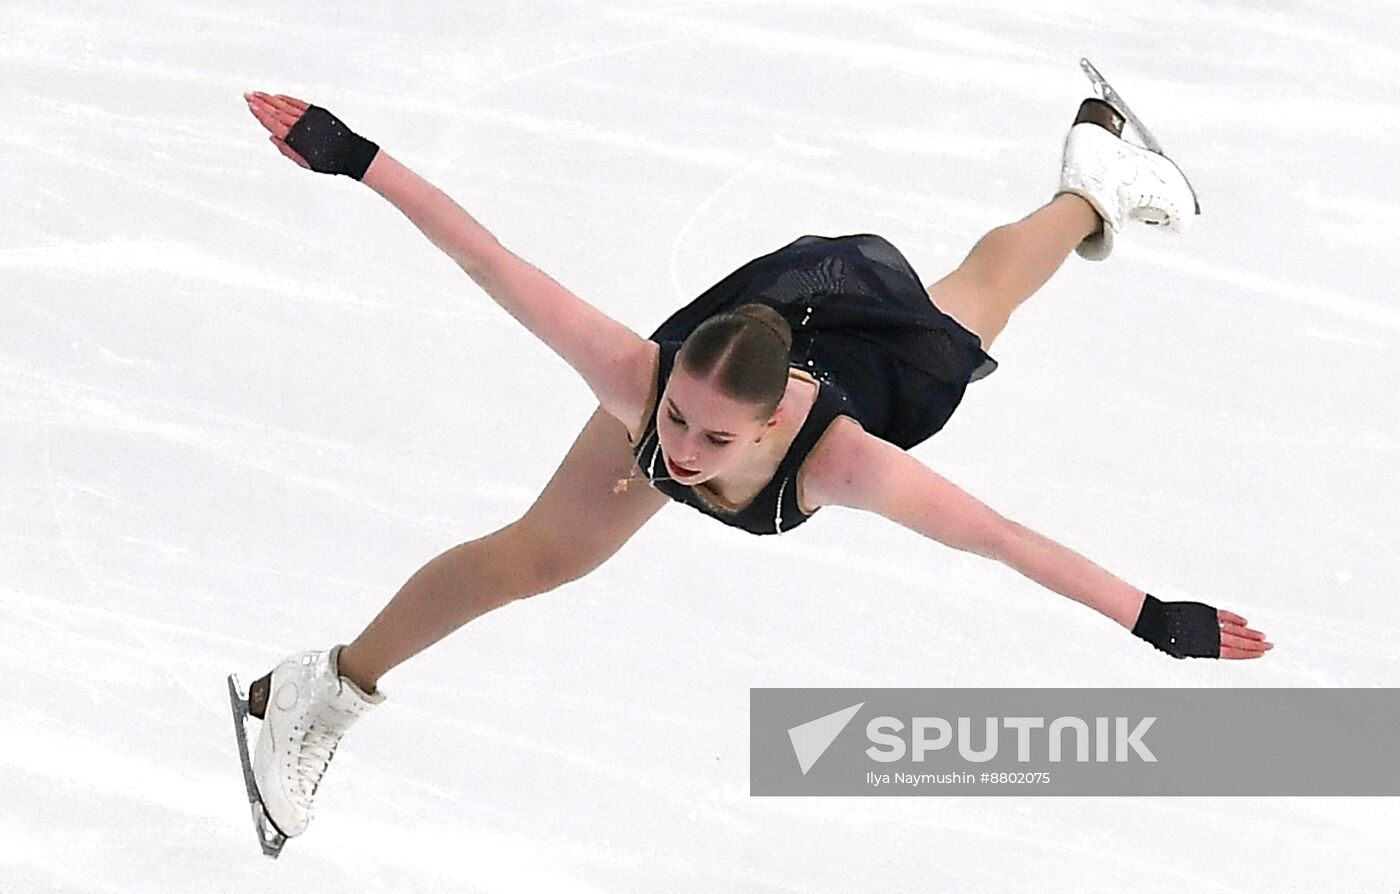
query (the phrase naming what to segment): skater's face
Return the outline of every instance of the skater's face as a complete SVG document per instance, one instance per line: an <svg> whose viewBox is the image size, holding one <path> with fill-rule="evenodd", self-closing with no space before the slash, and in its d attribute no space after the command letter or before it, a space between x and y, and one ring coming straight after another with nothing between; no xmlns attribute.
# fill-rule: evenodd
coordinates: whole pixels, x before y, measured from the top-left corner
<svg viewBox="0 0 1400 894"><path fill-rule="evenodd" d="M676 365L658 402L658 435L662 450L671 465L668 472L675 480L690 484L709 480L732 468L756 446L755 441L778 421L782 407L768 419L760 418L760 408L753 404L736 400L724 394L710 382L690 376L681 366Z"/></svg>

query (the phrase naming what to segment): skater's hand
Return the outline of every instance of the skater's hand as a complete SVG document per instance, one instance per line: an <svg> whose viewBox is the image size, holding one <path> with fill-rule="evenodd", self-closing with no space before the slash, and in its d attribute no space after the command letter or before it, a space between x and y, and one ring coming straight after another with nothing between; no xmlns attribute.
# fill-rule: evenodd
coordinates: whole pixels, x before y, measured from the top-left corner
<svg viewBox="0 0 1400 894"><path fill-rule="evenodd" d="M269 141L275 145L281 153L303 168L310 170L308 162L286 144L285 139L290 129L305 113L310 106L302 100L282 95L275 96L256 91L243 94L251 113L270 134Z"/></svg>
<svg viewBox="0 0 1400 894"><path fill-rule="evenodd" d="M319 173L340 174L361 180L379 151L378 145L360 136L325 109L288 96L256 92L244 94L251 113L270 134L270 140L282 154L302 167Z"/></svg>
<svg viewBox="0 0 1400 894"><path fill-rule="evenodd" d="M1247 620L1237 614L1199 602L1187 601L1164 602L1146 593L1132 633L1162 651L1176 658L1209 658L1242 659L1263 657L1273 646L1262 632L1249 628Z"/></svg>
<svg viewBox="0 0 1400 894"><path fill-rule="evenodd" d="M1273 646L1262 632L1249 627L1246 619L1232 612L1222 609L1217 609L1217 617L1220 628L1221 648L1219 657L1223 659L1242 659L1263 657Z"/></svg>

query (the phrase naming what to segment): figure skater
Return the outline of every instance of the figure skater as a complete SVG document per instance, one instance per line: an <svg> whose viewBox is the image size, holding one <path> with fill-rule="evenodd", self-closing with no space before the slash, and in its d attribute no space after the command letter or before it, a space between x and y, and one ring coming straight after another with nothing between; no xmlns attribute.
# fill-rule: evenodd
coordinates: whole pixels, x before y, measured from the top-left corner
<svg viewBox="0 0 1400 894"><path fill-rule="evenodd" d="M610 558L670 499L756 535L787 534L824 507L843 506L873 512L948 546L1000 561L1054 592L1083 603L1175 658L1258 659L1273 645L1237 614L1197 602L1161 602L1072 550L997 513L906 452L944 427L970 383L994 371L997 363L986 353L1017 307L1045 283L1073 250L1092 261L1105 259L1126 223L1136 220L1181 232L1195 213L1194 194L1173 161L1124 139L1119 111L1098 99L1085 99L1065 140L1059 187L1052 200L1024 218L985 233L958 268L925 289L902 253L878 235L806 236L744 265L673 314L647 339L581 299L508 249L451 198L323 109L286 95L244 94L250 110L281 154L306 169L358 179L396 207L500 305L578 372L599 404L536 501L517 521L447 550L418 571L350 644L291 656L249 687L247 711L262 720L251 771L267 817L284 837L305 831L317 787L346 728L385 696L376 688L383 674L487 611L579 579Z"/></svg>

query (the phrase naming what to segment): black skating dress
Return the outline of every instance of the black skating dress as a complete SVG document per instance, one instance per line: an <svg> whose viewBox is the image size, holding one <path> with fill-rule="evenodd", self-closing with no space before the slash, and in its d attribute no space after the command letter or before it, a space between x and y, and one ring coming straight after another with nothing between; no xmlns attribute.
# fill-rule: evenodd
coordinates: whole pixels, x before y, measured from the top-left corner
<svg viewBox="0 0 1400 894"><path fill-rule="evenodd" d="M933 305L921 280L899 250L880 236L863 234L835 237L805 235L779 250L748 262L666 319L649 338L660 345L660 357L644 430L631 442L637 464L655 489L725 523L759 535L783 533L803 523L811 514L799 502L802 463L837 415L851 416L869 433L908 450L943 428L962 398L967 385L993 372L998 364L982 349L979 338ZM703 320L750 302L767 303L785 318L793 330L791 361L795 374L818 382L818 391L812 409L770 482L742 507L728 502L706 486L680 485L669 477L657 435L657 408L682 342Z"/></svg>

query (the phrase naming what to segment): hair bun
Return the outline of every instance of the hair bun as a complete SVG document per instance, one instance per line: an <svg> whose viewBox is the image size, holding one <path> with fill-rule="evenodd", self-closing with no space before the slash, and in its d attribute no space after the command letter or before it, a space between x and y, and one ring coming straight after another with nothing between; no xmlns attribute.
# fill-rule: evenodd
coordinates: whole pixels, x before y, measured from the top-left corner
<svg viewBox="0 0 1400 894"><path fill-rule="evenodd" d="M790 325L772 306L757 302L750 302L737 308L734 312L740 315L754 319L768 326L782 341L786 350L791 350L792 344L792 334Z"/></svg>
<svg viewBox="0 0 1400 894"><path fill-rule="evenodd" d="M781 404L789 379L793 334L785 318L773 307L756 301L709 316L687 336L676 355L676 363L696 378L714 378L717 390L735 400L756 405L756 419L768 420Z"/></svg>

